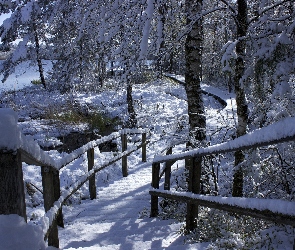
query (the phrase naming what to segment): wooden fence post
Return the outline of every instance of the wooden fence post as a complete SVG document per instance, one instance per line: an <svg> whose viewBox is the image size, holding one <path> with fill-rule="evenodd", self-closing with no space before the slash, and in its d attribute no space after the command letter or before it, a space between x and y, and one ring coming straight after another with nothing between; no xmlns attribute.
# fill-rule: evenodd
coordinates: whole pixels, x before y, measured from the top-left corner
<svg viewBox="0 0 295 250"><path fill-rule="evenodd" d="M166 164L165 171L165 177L164 190L170 190L170 183L171 179L170 181L171 175L171 161L168 161L164 164ZM171 155L172 153L172 147L171 147L167 150L166 155Z"/></svg>
<svg viewBox="0 0 295 250"><path fill-rule="evenodd" d="M41 169L42 180L43 190L44 205L45 211L46 212L52 207L55 201L54 184L53 170L51 167L43 166ZM58 231L57 224L56 220L54 220L51 227L50 228L48 236L48 245L54 247L59 248L59 244Z"/></svg>
<svg viewBox="0 0 295 250"><path fill-rule="evenodd" d="M142 162L146 162L147 161L146 156L146 133L142 133L142 145L143 143L142 150Z"/></svg>
<svg viewBox="0 0 295 250"><path fill-rule="evenodd" d="M153 163L152 166L152 187L156 189L159 189L159 185L160 177L159 179L160 169L160 163ZM158 196L152 195L151 198L151 210L150 217L156 217L158 214Z"/></svg>
<svg viewBox="0 0 295 250"><path fill-rule="evenodd" d="M57 201L60 197L60 193L61 193L60 189L60 185L59 170L53 170L53 178L54 196L54 200ZM64 227L64 223L62 209L62 205L56 217L57 226Z"/></svg>
<svg viewBox="0 0 295 250"><path fill-rule="evenodd" d="M96 190L95 177L95 173L89 180L89 188L90 198L91 200L96 199ZM94 166L94 148L92 148L87 151L88 165L88 171L92 170Z"/></svg>
<svg viewBox="0 0 295 250"><path fill-rule="evenodd" d="M18 149L15 153L15 151L6 151L0 148L0 214L8 215L9 214L17 214L20 216L24 217L25 221L27 220L26 211L25 197L23 175L22 169L21 154Z"/></svg>
<svg viewBox="0 0 295 250"><path fill-rule="evenodd" d="M12 109L4 108L0 108L0 178L0 214L8 215L9 214L17 214L27 220L26 214L26 210L25 197L23 175L22 168L21 155L19 141L19 134L20 132L17 127L18 117L16 113Z"/></svg>
<svg viewBox="0 0 295 250"><path fill-rule="evenodd" d="M122 171L123 177L127 177L128 175L127 157L128 156L123 156L122 159ZM126 151L127 149L127 133L126 135L125 133L121 135L122 147L122 152Z"/></svg>
<svg viewBox="0 0 295 250"><path fill-rule="evenodd" d="M201 162L202 158L200 157L196 157L191 159L191 163L189 166L189 180L188 187L189 191L193 193L198 194L200 193L200 189L201 169ZM189 232L197 227L198 209L198 204L195 204L187 203L186 227L187 232Z"/></svg>

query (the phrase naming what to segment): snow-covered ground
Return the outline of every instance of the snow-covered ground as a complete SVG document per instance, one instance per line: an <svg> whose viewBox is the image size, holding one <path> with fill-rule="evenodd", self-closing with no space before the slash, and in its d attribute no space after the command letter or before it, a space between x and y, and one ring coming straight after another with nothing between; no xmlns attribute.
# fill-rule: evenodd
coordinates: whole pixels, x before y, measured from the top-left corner
<svg viewBox="0 0 295 250"><path fill-rule="evenodd" d="M40 79L37 65L32 66L31 64L30 66L30 62L24 62L22 63L16 67L15 72L9 76L7 80L3 83L0 81L0 93L3 91L11 90L12 91L21 89L27 86L32 86L31 81ZM51 67L51 62L47 61L42 61L46 73ZM2 59L1 61L0 59L0 66L3 62ZM0 80L3 80L2 79L2 75L0 75Z"/></svg>
<svg viewBox="0 0 295 250"><path fill-rule="evenodd" d="M184 244L190 242L189 237L180 235L184 224L176 220L163 220L159 218L149 218L150 197L148 193L150 188L151 178L151 164L154 156L163 154L164 150L175 144L180 144L172 149L174 153L181 153L185 148L185 140L188 118L185 92L183 86L168 80L162 80L133 86L133 96L139 127L149 129L151 142L147 147L147 163L141 163L141 152L134 153L128 157L129 177L122 178L120 161L107 168L96 175L97 191L97 200L92 201L88 199L88 188L85 184L63 208L65 223L65 229L59 228L60 245L62 249L118 249L122 250L137 249L207 249L209 242ZM99 93L74 93L62 95L55 92L48 92L39 86L24 90L2 97L2 107L13 107L18 113L22 121L18 124L26 134L30 134L40 142L45 141L57 144L55 136L73 128L63 127L56 127L46 119L34 119L38 113L43 114L47 110L66 105L74 100L87 107L103 109L110 117L119 117L123 120L127 120L126 89L119 87L109 88ZM40 218L44 215L41 191L42 187L39 167L23 164L25 183L31 183L31 195L27 194L26 199L27 205L28 225L23 224L18 218L9 218L5 216L0 216L0 249L34 249L31 245L36 245L35 249L46 248L42 242L42 236L38 230ZM224 99L229 105L225 108L212 97L204 96L206 110L208 138L211 144L216 144L231 138L230 128L235 126L235 105L232 100L233 96L204 84L205 91L211 91ZM84 155L61 170L60 176L62 188L69 186L87 172L87 156ZM95 153L95 164L103 163L114 156L116 152L101 152L96 148ZM285 234L281 238L277 236L276 242L283 241L283 249L287 249L292 246L292 239ZM59 160L67 154L51 150L50 155ZM35 231L30 243L25 243L28 236L24 229L27 226L31 232ZM181 161L173 165L173 171L177 172L185 163ZM19 231L14 227L7 227L7 221L11 221L18 226ZM132 144L139 136L131 136L128 146ZM20 241L11 241L18 231ZM172 188L178 184L172 181ZM83 129L83 126L74 129Z"/></svg>

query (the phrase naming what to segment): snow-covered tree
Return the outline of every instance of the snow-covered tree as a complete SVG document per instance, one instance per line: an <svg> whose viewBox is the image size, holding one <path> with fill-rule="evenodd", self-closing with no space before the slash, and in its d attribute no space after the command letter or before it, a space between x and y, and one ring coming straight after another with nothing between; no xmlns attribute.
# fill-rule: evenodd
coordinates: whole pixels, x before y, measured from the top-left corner
<svg viewBox="0 0 295 250"><path fill-rule="evenodd" d="M17 3L16 1L2 1L2 13L11 12L11 16L4 21L0 29L1 40L5 47L14 42L18 44L11 54L5 61L0 68L0 73L3 73L3 82L7 79L10 74L14 72L16 66L21 62L29 60L33 63L37 64L39 71L41 82L46 89L46 84L43 71L42 60L44 56L43 47L45 39L45 28L47 24L48 13L51 11L51 6L48 1L30 1L25 1L21 3Z"/></svg>

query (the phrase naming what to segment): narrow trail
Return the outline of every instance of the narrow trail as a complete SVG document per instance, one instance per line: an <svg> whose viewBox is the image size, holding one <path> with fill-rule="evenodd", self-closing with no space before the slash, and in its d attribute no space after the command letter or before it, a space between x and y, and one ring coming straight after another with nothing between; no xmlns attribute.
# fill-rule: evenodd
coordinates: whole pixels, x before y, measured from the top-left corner
<svg viewBox="0 0 295 250"><path fill-rule="evenodd" d="M205 249L208 243L185 244L186 238L179 233L185 223L180 223L175 220L163 220L160 218L149 218L150 210L150 199L149 190L151 186L152 175L152 160L155 153L158 154L161 150L167 146L164 140L160 144L150 149L148 153L148 162L146 163L130 160L128 177L118 179L107 186L101 187L97 192L97 200L90 201L85 199L80 205L65 206L63 210L65 218L65 228L59 230L60 246L63 249L102 249L117 250L170 249ZM148 115L151 119L148 125L144 116L138 119L139 125L146 126L144 125L152 126L156 124L155 131L174 132L174 126L169 123L177 124L182 116L186 114L186 101L169 94L176 92L182 93L178 88L182 89L183 87L168 84L151 85L148 89L135 88L133 94L135 99L139 100L141 104L136 107L137 114ZM205 100L208 111L208 116L215 120L217 112L223 107L214 98L207 96ZM156 107L154 93L158 93Z"/></svg>
<svg viewBox="0 0 295 250"><path fill-rule="evenodd" d="M141 163L130 169L128 177L121 179L98 191L98 199L91 201L88 200L79 205L64 208L65 222L65 228L59 230L60 244L61 249L108 249L113 250L118 249L122 250L141 249L201 249L196 247L196 244L192 245L184 245L184 238L177 233L182 225L182 224L172 220L163 220L159 218L149 218L150 200L150 196L148 192L150 188L151 176L151 163Z"/></svg>

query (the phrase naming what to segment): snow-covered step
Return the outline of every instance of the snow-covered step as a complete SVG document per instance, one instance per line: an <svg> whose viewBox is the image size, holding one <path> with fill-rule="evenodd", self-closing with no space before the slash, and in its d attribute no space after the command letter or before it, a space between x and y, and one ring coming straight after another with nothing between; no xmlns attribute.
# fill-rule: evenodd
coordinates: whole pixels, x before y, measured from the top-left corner
<svg viewBox="0 0 295 250"><path fill-rule="evenodd" d="M181 225L168 220L162 220L158 218L149 218L150 197L149 192L151 177L151 168L150 164L143 164L140 166L136 166L131 169L128 176L110 184L97 192L97 199L92 201L87 200L82 202L82 204L64 208L65 222L65 228L59 231L60 237L60 244L63 249L91 249L161 249L170 245L180 236L177 233Z"/></svg>
<svg viewBox="0 0 295 250"><path fill-rule="evenodd" d="M128 177L122 178L97 191L97 199L82 201L82 204L64 208L65 224L65 228L59 231L61 249L101 249L112 250L116 249L124 250L163 249L169 247L169 249L203 249L189 245L184 245L184 238L178 233L183 224L170 220L163 220L159 218L149 218L150 202L149 190L151 185L151 164L146 163L135 166L131 166Z"/></svg>

